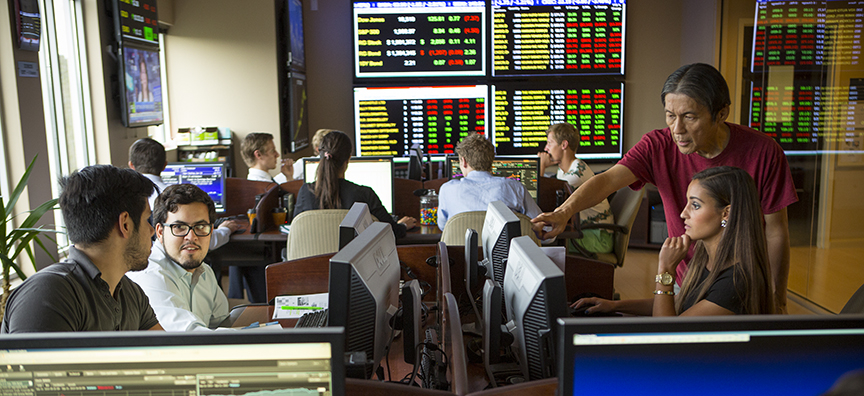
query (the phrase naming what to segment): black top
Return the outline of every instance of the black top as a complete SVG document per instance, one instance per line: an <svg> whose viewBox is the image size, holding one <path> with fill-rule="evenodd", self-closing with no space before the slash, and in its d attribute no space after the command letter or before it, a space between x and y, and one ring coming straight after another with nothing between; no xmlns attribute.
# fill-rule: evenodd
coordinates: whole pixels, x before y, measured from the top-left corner
<svg viewBox="0 0 864 396"><path fill-rule="evenodd" d="M350 209L355 202L361 202L367 204L372 215L380 221L390 223L396 237L401 238L406 235L407 228L403 225L396 222L383 206L378 196L370 187L358 185L344 179L339 179L339 187L342 209ZM319 209L318 199L314 194L314 183L303 184L298 193L297 201L295 205L294 214L295 217L305 211L310 210Z"/></svg>
<svg viewBox="0 0 864 396"><path fill-rule="evenodd" d="M101 277L101 272L83 252L71 246L68 259L45 268L31 276L11 293L7 302L5 314L0 333L34 332L147 330L159 323L144 291L126 276L122 277L115 290L116 298L111 295L108 284Z"/></svg>
<svg viewBox="0 0 864 396"><path fill-rule="evenodd" d="M734 267L730 266L719 273L718 277L707 293L705 299L737 314L744 314L743 302L739 296L743 296L746 292L743 283L735 284L733 277L734 273ZM703 284L708 278L710 271L705 268L691 294L682 305L682 312L690 308L699 301L695 301L698 291L701 290Z"/></svg>

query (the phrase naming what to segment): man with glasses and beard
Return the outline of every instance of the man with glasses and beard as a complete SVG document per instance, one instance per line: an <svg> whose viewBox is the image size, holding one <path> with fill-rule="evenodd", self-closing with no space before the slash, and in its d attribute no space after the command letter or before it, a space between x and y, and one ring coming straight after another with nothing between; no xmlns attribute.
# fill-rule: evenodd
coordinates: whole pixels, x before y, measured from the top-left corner
<svg viewBox="0 0 864 396"><path fill-rule="evenodd" d="M65 260L45 268L30 277L13 291L8 299L0 333L80 331L162 330L147 297L140 287L124 275L129 271L139 271L146 268L154 230L147 220L151 213L147 199L155 187L148 179L131 169L121 169L108 165L97 165L84 168L59 181L63 190L59 199L68 237L73 244Z"/></svg>
<svg viewBox="0 0 864 396"><path fill-rule="evenodd" d="M153 212L153 222L156 228L156 241L150 254L148 268L128 276L145 291L162 326L169 331L209 330L218 326L228 315L228 302L212 269L207 265L202 263L208 252L215 218L215 206L208 194L195 185L185 184L168 186L156 199Z"/></svg>

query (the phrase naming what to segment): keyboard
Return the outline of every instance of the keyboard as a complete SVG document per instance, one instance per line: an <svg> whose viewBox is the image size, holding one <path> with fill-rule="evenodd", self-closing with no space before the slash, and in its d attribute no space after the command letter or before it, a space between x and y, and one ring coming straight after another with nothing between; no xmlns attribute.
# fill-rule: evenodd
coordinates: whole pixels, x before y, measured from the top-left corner
<svg viewBox="0 0 864 396"><path fill-rule="evenodd" d="M326 327L328 323L328 309L325 308L308 313L304 314L298 321L295 326L295 328L300 328L304 327L315 328Z"/></svg>

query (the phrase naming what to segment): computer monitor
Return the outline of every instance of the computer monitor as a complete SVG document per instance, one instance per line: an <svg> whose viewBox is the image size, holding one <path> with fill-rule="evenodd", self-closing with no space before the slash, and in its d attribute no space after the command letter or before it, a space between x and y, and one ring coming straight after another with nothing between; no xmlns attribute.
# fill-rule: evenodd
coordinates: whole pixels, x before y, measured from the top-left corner
<svg viewBox="0 0 864 396"><path fill-rule="evenodd" d="M367 186L373 189L381 201L388 213L393 213L394 203L394 190L393 181L394 169L392 157L351 157L345 176L345 179L359 185ZM315 182L317 174L317 168L321 158L308 158L304 160L304 175L306 183L311 183Z"/></svg>
<svg viewBox="0 0 864 396"><path fill-rule="evenodd" d="M121 45L120 53L121 69L119 74L121 77L119 98L123 125L127 127L137 127L162 124L164 120L161 75L161 66L158 47L136 46L125 43Z"/></svg>
<svg viewBox="0 0 864 396"><path fill-rule="evenodd" d="M329 278L329 325L345 327L345 352L365 352L366 360L363 375L367 380L377 368L382 358L387 354L393 332L390 321L397 311L399 303L399 292L400 266L393 233L388 223L375 222L330 259Z"/></svg>
<svg viewBox="0 0 864 396"><path fill-rule="evenodd" d="M493 161L491 175L499 177L505 177L519 181L524 186L535 201L537 200L538 182L538 178L540 174L539 164L539 160L535 158L525 158L495 157ZM457 156L448 156L446 161L449 171L450 179L458 179L464 177L459 164L459 160Z"/></svg>
<svg viewBox="0 0 864 396"><path fill-rule="evenodd" d="M213 199L217 213L224 211L225 205L225 179L227 175L226 163L208 162L172 162L167 165L165 169L160 175L164 183L168 185L181 184L193 184L197 186L207 193Z"/></svg>
<svg viewBox="0 0 864 396"><path fill-rule="evenodd" d="M488 205L482 232L482 248L484 256L483 262L486 268L486 273L489 278L494 280L500 285L504 285L505 263L509 253L511 239L521 235L520 219L501 201L493 201Z"/></svg>
<svg viewBox="0 0 864 396"><path fill-rule="evenodd" d="M674 373L674 388L697 390L700 395L758 394L797 395L822 395L845 373L864 368L864 315L739 315L734 316L642 318L584 318L559 320L558 390L560 395L578 395L599 393L605 395L666 394L657 381Z"/></svg>
<svg viewBox="0 0 864 396"><path fill-rule="evenodd" d="M556 319L569 316L565 289L564 272L527 236L513 238L510 245L507 269L502 287L510 332L514 337L513 350L525 380L528 381L554 377L557 373L555 356L556 346Z"/></svg>
<svg viewBox="0 0 864 396"><path fill-rule="evenodd" d="M366 228L373 223L373 218L366 203L359 202L355 202L340 224L339 227L339 249L341 250L357 236L361 234Z"/></svg>
<svg viewBox="0 0 864 396"><path fill-rule="evenodd" d="M343 328L332 327L313 329L286 329L276 332L237 331L208 333L124 332L38 333L3 335L0 339L0 359L3 394L119 394L173 394L177 395L232 394L314 394L344 395Z"/></svg>

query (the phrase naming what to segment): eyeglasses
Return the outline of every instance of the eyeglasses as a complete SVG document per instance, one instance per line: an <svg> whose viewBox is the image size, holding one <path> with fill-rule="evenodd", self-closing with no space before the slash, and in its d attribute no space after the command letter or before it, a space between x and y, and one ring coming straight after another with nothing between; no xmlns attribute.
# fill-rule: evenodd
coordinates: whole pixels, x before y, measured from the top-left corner
<svg viewBox="0 0 864 396"><path fill-rule="evenodd" d="M197 237L205 237L211 234L212 230L212 224L207 223L203 223L191 225L183 223L164 224L163 222L163 226L167 226L171 229L171 233L176 237L186 237L191 229Z"/></svg>

